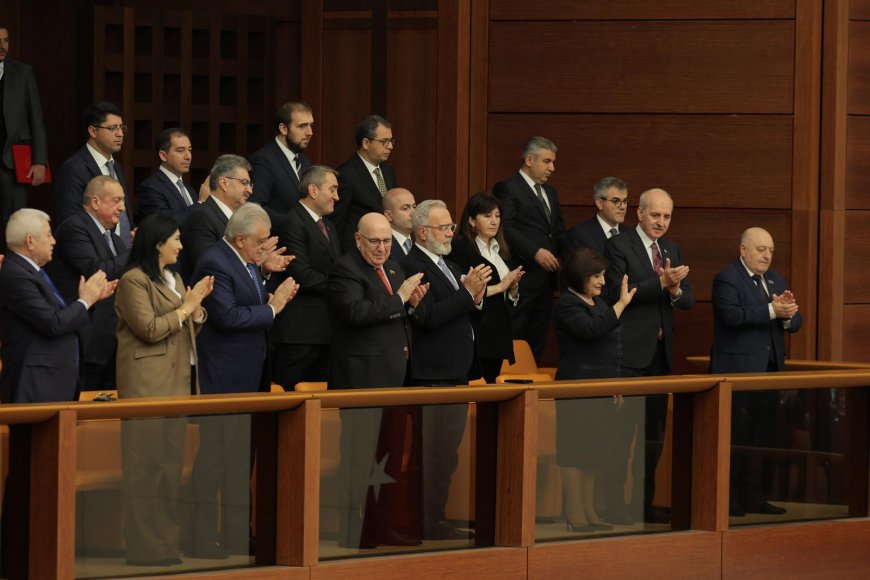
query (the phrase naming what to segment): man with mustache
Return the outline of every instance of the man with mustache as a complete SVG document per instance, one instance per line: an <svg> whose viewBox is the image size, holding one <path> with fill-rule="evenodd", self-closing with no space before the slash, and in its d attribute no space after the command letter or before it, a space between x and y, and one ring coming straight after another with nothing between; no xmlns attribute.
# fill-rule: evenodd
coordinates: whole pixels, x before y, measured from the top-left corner
<svg viewBox="0 0 870 580"><path fill-rule="evenodd" d="M11 214L27 205L27 194L23 185L17 182L11 147L16 144L31 144L31 166L26 175L31 185L35 187L44 184L47 159L47 139L35 77L31 66L8 58L10 42L9 26L0 22L0 104L0 142L3 146L0 167L0 232L5 231L6 224ZM5 246L5 241L0 239L0 252Z"/></svg>
<svg viewBox="0 0 870 580"><path fill-rule="evenodd" d="M170 128L163 131L157 136L155 149L161 164L156 172L141 182L137 190L137 221L149 215L155 213L171 217L180 224L198 204L203 203L210 193L207 187L201 187L199 193L184 183L183 176L189 172L192 161L192 146L188 135L178 128Z"/></svg>
<svg viewBox="0 0 870 580"><path fill-rule="evenodd" d="M590 248L602 256L606 242L609 238L619 234L626 215L628 204L628 192L626 184L620 179L615 177L605 177L597 182L593 187L593 201L598 211L594 217L589 220L576 225L569 230L566 237L566 257L575 250L584 247Z"/></svg>

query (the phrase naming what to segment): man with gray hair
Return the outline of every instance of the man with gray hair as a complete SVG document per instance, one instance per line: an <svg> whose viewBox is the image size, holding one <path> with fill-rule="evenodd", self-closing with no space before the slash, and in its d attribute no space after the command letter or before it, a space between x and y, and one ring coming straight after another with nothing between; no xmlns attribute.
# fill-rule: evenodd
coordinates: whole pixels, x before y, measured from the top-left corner
<svg viewBox="0 0 870 580"><path fill-rule="evenodd" d="M593 187L593 202L597 210L596 215L589 220L576 225L569 230L566 237L566 256L582 247L589 248L603 256L606 240L620 233L620 229L625 219L628 203L628 190L626 185L621 179L614 177L605 177L597 182Z"/></svg>
<svg viewBox="0 0 870 580"><path fill-rule="evenodd" d="M525 273L520 282L520 300L512 312L512 324L515 339L527 340L539 362L544 349L549 327L554 292L558 281L559 257L564 248L565 230L557 191L547 182L555 169L557 147L551 140L538 136L528 139L521 158L521 167L515 175L496 184L492 192L502 203L501 215L506 239L512 251L523 267Z"/></svg>
<svg viewBox="0 0 870 580"><path fill-rule="evenodd" d="M266 291L258 265L268 250L271 222L265 211L256 204L245 204L229 217L224 237L202 255L191 277L193 284L206 276L214 276L214 291L202 304L210 314L197 339L199 360L197 370L201 394L270 391L270 368L268 334L275 318L293 297L298 287L293 278L287 278L270 295ZM249 515L250 415L232 415L200 419L200 445L192 477L195 507L191 556L208 558L223 558L230 554L249 554Z"/></svg>
<svg viewBox="0 0 870 580"><path fill-rule="evenodd" d="M77 334L89 321L88 310L95 304L113 294L118 281L108 282L104 272L98 270L87 279L79 278L77 297L68 302L62 297L43 267L51 261L55 242L46 213L26 207L13 213L8 222L5 234L8 250L0 272L0 344L2 367L0 374L0 403L56 402L76 400L79 352Z"/></svg>

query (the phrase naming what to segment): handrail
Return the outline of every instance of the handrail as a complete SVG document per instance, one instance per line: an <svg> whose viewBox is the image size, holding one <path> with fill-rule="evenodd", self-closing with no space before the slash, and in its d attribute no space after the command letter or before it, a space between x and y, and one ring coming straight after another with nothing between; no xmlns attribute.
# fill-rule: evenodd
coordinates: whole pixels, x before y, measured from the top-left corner
<svg viewBox="0 0 870 580"><path fill-rule="evenodd" d="M577 381L558 381L551 383L537 383L532 385L541 398L573 398L596 397L615 395L647 395L677 393L704 392L713 388L725 378L707 375L671 375L652 377L638 377L614 379L604 379Z"/></svg>
<svg viewBox="0 0 870 580"><path fill-rule="evenodd" d="M841 361L823 361L799 359L785 359L785 371L807 371L830 370L851 370L870 369L870 363L843 362ZM702 356L692 356L686 357L686 361L692 366L700 371L704 371L709 368L710 357L706 355Z"/></svg>

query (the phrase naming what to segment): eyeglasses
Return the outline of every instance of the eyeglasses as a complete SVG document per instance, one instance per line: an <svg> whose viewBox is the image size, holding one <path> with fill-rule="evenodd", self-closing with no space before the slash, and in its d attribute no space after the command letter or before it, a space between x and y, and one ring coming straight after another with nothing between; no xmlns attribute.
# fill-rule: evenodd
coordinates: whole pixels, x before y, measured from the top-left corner
<svg viewBox="0 0 870 580"><path fill-rule="evenodd" d="M114 133L119 131L123 133L126 133L128 129L128 124L122 124L121 125L101 126L97 125L93 125L94 128L107 130Z"/></svg>
<svg viewBox="0 0 870 580"><path fill-rule="evenodd" d="M363 235L358 233L361 239L366 240L371 248L375 249L382 244L386 248L390 247L392 242L392 238L381 239L377 238L369 238Z"/></svg>
<svg viewBox="0 0 870 580"><path fill-rule="evenodd" d="M381 143L385 148L389 145L394 146L396 145L396 138L385 138L383 139L369 139L370 141L377 142Z"/></svg>
<svg viewBox="0 0 870 580"><path fill-rule="evenodd" d="M615 198L611 198L606 200L618 207L623 207L623 206L627 207L629 202L627 198L623 199Z"/></svg>
<svg viewBox="0 0 870 580"><path fill-rule="evenodd" d="M248 179L238 178L233 177L229 176L223 176L224 178L239 181L245 188L249 187L253 190L254 185L252 181Z"/></svg>
<svg viewBox="0 0 870 580"><path fill-rule="evenodd" d="M442 233L446 233L447 231L451 232L455 232L458 224L452 223L449 224L447 224L436 226L428 226L430 225L422 226L431 229L436 229Z"/></svg>

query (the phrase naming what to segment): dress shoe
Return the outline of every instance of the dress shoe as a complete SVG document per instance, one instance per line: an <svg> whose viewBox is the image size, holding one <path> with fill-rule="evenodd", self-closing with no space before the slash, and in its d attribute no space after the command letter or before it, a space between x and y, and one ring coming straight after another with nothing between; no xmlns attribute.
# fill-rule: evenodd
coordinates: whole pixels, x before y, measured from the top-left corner
<svg viewBox="0 0 870 580"><path fill-rule="evenodd" d="M772 504L766 501L761 501L761 502L753 504L747 507L745 511L747 512L764 514L775 515L781 515L786 513L786 509Z"/></svg>
<svg viewBox="0 0 870 580"><path fill-rule="evenodd" d="M434 524L424 526L424 531L423 538L429 540L450 540L469 539L474 538L474 533L471 531L462 530L451 525L447 522L442 520Z"/></svg>

